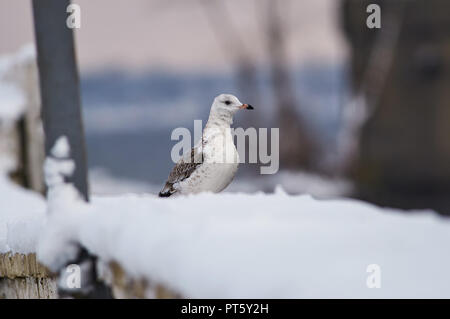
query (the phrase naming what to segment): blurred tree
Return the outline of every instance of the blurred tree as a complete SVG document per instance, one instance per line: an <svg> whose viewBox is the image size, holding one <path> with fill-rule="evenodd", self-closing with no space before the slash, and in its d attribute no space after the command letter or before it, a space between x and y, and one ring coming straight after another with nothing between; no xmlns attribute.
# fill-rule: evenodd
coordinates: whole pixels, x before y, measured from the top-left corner
<svg viewBox="0 0 450 319"><path fill-rule="evenodd" d="M201 0L200 2L211 26L224 52L236 67L236 78L237 86L240 92L241 100L254 105L258 105L260 101L260 97L258 85L258 79L257 68L250 50L247 47L239 32L235 28L232 18L223 1L215 0Z"/></svg>
<svg viewBox="0 0 450 319"><path fill-rule="evenodd" d="M33 0L33 13L40 87L40 93L42 104L42 114L45 137L45 150L46 156L50 157L52 148L57 140L63 136L67 137L71 149L70 158L75 163L75 170L73 175L67 178L69 182L73 184L80 194L87 202L89 198L87 179L87 169L84 133L81 114L81 103L78 72L75 55L74 39L72 29L68 28L66 24L67 15L66 10L71 0ZM112 295L110 289L97 278L96 258L88 253L84 248L80 246L77 258L67 264L75 263L82 267L83 285L80 289L74 289L66 288L67 284L63 282L58 285L60 296L67 295L92 298L108 298ZM64 268L60 272L60 276L66 272Z"/></svg>
<svg viewBox="0 0 450 319"><path fill-rule="evenodd" d="M370 33L369 36L373 38L373 45L365 48L370 51L365 53L367 56L367 60L363 60L361 55L352 54L353 61L358 67L352 68L353 76L351 79L354 93L351 100L342 106L342 129L338 136L338 142L340 153L340 162L338 166L339 173L348 173L358 158L359 145L360 141L361 131L364 125L374 112L380 97L385 87L388 75L392 67L393 59L398 44L398 40L404 14L404 1L399 1L390 6L392 10L383 13L383 29L375 33ZM348 29L351 22L345 20L345 27L349 33ZM357 41L361 41L360 37ZM358 71L358 75L354 74Z"/></svg>
<svg viewBox="0 0 450 319"><path fill-rule="evenodd" d="M265 17L260 21L266 21L265 30L271 76L271 80L278 116L278 120L280 131L280 163L283 168L313 168L313 161L315 153L315 142L306 129L305 122L297 110L298 109L294 86L286 62L286 48L283 24L287 22L283 20L280 11L280 2L272 0L266 0L265 4Z"/></svg>
<svg viewBox="0 0 450 319"><path fill-rule="evenodd" d="M421 0L377 1L345 0L343 4L344 24L351 46L352 54L352 82L354 90L364 92L365 102L368 112L361 124L361 134L359 138L357 156L353 162L350 173L357 182L358 197L380 204L405 208L434 208L441 212L450 213L450 124L448 65L450 61L448 46L450 35L450 2L441 0ZM366 25L367 14L366 9L370 3L378 3L381 8L381 29L369 29ZM398 40L394 39L398 30Z"/></svg>
<svg viewBox="0 0 450 319"><path fill-rule="evenodd" d="M259 12L258 21L261 21L261 28L263 35L263 41L267 50L270 75L270 83L274 100L277 120L280 131L280 161L281 167L294 169L303 168L314 168L314 157L318 149L316 142L308 132L305 123L298 110L298 102L296 98L294 85L288 68L286 64L286 44L283 36L284 24L289 22L280 15L280 2L272 0L267 0L263 3L258 2ZM247 48L240 34L235 28L231 16L222 1L212 0L200 0L204 8L211 25L223 47L223 51L227 53L236 66L237 72L237 84L243 96L242 100L249 101L257 106L261 98L258 89L258 67L255 63L254 55L251 49ZM259 122L252 116L252 123Z"/></svg>

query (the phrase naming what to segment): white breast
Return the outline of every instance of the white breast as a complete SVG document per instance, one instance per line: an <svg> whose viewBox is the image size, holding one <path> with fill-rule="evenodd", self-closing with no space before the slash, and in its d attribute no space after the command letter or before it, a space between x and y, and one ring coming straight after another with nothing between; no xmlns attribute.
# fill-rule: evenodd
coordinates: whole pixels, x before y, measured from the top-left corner
<svg viewBox="0 0 450 319"><path fill-rule="evenodd" d="M220 192L230 184L234 177L238 168L239 162L239 156L232 139L230 130L221 130L221 132L205 132L205 137L206 142L203 147L204 161L196 170L192 175L180 184L180 193L196 193L208 191L213 192Z"/></svg>

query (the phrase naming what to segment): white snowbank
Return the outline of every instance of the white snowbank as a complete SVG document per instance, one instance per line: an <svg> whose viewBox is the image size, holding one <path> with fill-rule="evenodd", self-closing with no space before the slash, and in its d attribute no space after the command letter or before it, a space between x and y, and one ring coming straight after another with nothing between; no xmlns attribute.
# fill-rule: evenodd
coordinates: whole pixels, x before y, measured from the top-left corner
<svg viewBox="0 0 450 319"><path fill-rule="evenodd" d="M450 224L431 213L407 215L390 210L382 210L373 206L352 200L319 201L307 196L290 196L280 193L272 195L209 194L171 199L161 199L151 196L130 195L114 197L94 198L93 203L84 209L73 210L56 219L52 226L60 230L45 241L52 247L63 240L62 234L68 234L105 261L117 260L129 274L162 283L186 296L222 298L237 297L289 298L316 297L450 297L450 259L447 246L450 239ZM381 289L368 289L366 267L372 263L381 266ZM50 266L57 267L61 265L60 252L52 250L54 255L42 254L47 248L41 247L39 257Z"/></svg>
<svg viewBox="0 0 450 319"><path fill-rule="evenodd" d="M280 298L337 297L341 298L450 297L450 257L447 246L450 241L450 222L429 211L410 213L389 209L383 209L361 202L347 199L329 200L317 200L308 195L290 196L279 189L273 194L202 194L195 196L163 199L150 195L127 195L103 197L94 197L91 204L83 203L72 185L64 183L63 175L71 175L73 164L66 157L68 150L67 140L60 139L55 147L52 158L46 160L46 177L49 187L48 215L42 197L12 184L4 176L0 178L0 252L37 252L40 260L54 271L73 258L77 252L76 244L80 243L104 262L118 261L129 275L160 283L187 297L232 298ZM368 289L366 282L369 275L366 270L372 263L381 266L381 288Z"/></svg>
<svg viewBox="0 0 450 319"><path fill-rule="evenodd" d="M40 195L34 192L26 190L14 184L2 174L0 174L0 253L22 253L26 254L36 251L37 241L38 236L45 222L46 217L45 212L46 206L44 198Z"/></svg>
<svg viewBox="0 0 450 319"><path fill-rule="evenodd" d="M129 274L159 282L188 297L368 297L450 297L449 255L450 223L429 212L408 214L392 210L384 210L368 204L346 199L322 201L306 196L289 196L280 191L273 195L259 194L201 194L196 196L162 199L148 195L126 195L110 197L95 197L89 206L81 203L70 185L66 184L55 193L49 207L52 213L45 229L45 203L39 195L21 189L5 179L0 179L0 252L33 252L38 238L42 238L38 254L42 261L54 268L61 265L75 254L73 243L77 240L104 261L117 260ZM368 264L378 264L381 268L381 289L369 289L366 285Z"/></svg>
<svg viewBox="0 0 450 319"><path fill-rule="evenodd" d="M9 171L15 168L16 164L14 153L15 146L11 139L15 122L22 116L25 110L25 93L16 78L25 74L19 70L36 58L33 45L27 45L17 52L11 55L0 56L0 253L29 253L36 252L37 238L42 228L46 218L45 214L46 204L44 198L39 194L26 190L15 184L8 177Z"/></svg>
<svg viewBox="0 0 450 319"><path fill-rule="evenodd" d="M117 260L130 275L161 283L187 297L232 298L251 298L356 297L360 298L423 297L450 297L450 258L447 246L450 239L450 223L431 212L405 214L394 210L384 210L362 202L347 199L320 201L308 196L290 196L279 190L273 195L259 194L201 194L196 196L162 199L147 195L125 195L113 197L95 197L90 205L77 203L69 186L67 197L61 190L57 199L58 212L51 216L38 250L38 258L54 270L64 264L64 259L73 256L72 243L79 242L104 261ZM367 266L375 263L381 267L381 289L370 289L366 287Z"/></svg>

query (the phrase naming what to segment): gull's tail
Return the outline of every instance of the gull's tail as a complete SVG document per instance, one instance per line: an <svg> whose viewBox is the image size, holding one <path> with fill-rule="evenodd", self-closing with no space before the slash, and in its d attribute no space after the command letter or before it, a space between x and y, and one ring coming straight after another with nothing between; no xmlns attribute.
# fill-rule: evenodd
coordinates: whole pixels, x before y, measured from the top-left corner
<svg viewBox="0 0 450 319"><path fill-rule="evenodd" d="M175 193L177 191L173 188L173 184L167 182L163 188L159 193L158 196L161 197L169 197Z"/></svg>

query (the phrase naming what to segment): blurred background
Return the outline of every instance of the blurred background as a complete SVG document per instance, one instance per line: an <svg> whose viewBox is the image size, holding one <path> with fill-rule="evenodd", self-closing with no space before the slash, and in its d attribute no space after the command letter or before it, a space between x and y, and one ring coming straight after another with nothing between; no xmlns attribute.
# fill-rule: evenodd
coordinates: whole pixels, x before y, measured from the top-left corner
<svg viewBox="0 0 450 319"><path fill-rule="evenodd" d="M312 1L238 0L132 0L128 1L76 0L81 8L81 28L74 31L81 85L83 116L87 145L90 187L93 194L115 194L129 192L158 193L173 165L170 158L172 130L177 127L193 128L193 119L206 121L213 98L220 93L233 93L242 101L255 106L255 111L237 114L234 127L280 127L280 171L274 175L259 175L259 165L241 164L236 180L225 190L232 192L272 192L278 184L291 194L308 193L320 198L343 196L359 198L379 205L403 208L432 208L443 214L450 214L450 2L443 0L368 1L362 0L318 0ZM44 192L40 167L43 159L40 149L39 101L32 43L34 39L30 1L0 0L0 98L1 152L10 154L14 165L9 165L10 177L24 186ZM372 2L381 6L381 29L369 29L366 25L367 7ZM12 112L10 106L14 103L21 106Z"/></svg>

